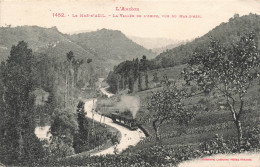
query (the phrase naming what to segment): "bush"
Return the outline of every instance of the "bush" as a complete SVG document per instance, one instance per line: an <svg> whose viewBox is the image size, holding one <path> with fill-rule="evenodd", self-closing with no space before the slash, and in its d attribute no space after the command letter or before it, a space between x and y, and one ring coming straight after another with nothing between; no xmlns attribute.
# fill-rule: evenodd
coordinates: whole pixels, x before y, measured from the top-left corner
<svg viewBox="0 0 260 167"><path fill-rule="evenodd" d="M150 147L146 147L142 149L135 151L129 148L122 153L117 155L95 156L91 157L87 156L78 157L71 157L58 160L46 163L46 161L44 165L51 164L51 166L69 166L73 165L80 166L106 166L110 167L131 166L139 167L146 166L176 166L183 161L189 160L197 158L201 158L205 156L209 156L215 154L220 154L233 153L238 151L237 148L236 138L224 139L221 135L216 134L215 138L209 141L204 142L197 145L184 145L180 146L172 145L154 145ZM259 149L260 129L260 124L254 128L252 128L245 133L242 147L241 151L247 151Z"/></svg>
<svg viewBox="0 0 260 167"><path fill-rule="evenodd" d="M246 151L257 150L255 149L260 149L260 125L257 126L252 128L249 127L245 130L247 131L244 135L245 142L244 143L244 148Z"/></svg>

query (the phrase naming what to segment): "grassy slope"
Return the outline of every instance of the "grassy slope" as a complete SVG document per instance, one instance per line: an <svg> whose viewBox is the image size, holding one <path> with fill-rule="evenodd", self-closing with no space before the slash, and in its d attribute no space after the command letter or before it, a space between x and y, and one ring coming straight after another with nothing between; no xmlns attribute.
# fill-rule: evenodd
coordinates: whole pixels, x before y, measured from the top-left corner
<svg viewBox="0 0 260 167"><path fill-rule="evenodd" d="M229 110L221 110L219 105L213 105L222 100L218 100L214 97L197 96L192 100L196 103L202 98L209 98L211 108L209 112L203 111L198 112L194 120L190 123L188 127L180 126L174 123L170 124L165 124L161 127L161 131L162 139L160 144L165 145L173 145L197 144L204 141L213 139L215 136L215 134L219 134L225 137L232 137L236 135L236 130L232 120L231 114ZM252 99L253 103L247 104L247 109L251 108L241 119L243 128L250 125L256 125L260 123L260 116L259 105L251 106L256 102L260 103L260 98L258 89L258 85L249 90L247 98ZM136 116L145 120L149 119L149 114L144 105ZM152 89L143 92L139 92L136 94L142 98L139 99L147 101L151 94ZM152 126L152 122L148 122L146 121L143 125L148 131L152 135L150 136L155 136ZM142 148L154 145L155 141L149 142L140 143L134 149L138 150ZM172 136L168 135L172 133Z"/></svg>
<svg viewBox="0 0 260 167"><path fill-rule="evenodd" d="M222 101L218 99L213 96L200 96L196 96L190 100L195 104L199 102L202 98L210 100L209 111L199 111L196 116L194 120L190 123L188 127L181 126L174 123L169 123L164 124L161 128L161 134L162 138L160 144L165 145L172 145L173 147L178 145L193 144L197 144L201 142L213 139L215 136L215 134L220 134L227 138L230 137L234 137L236 134L236 130L231 117L230 111L220 109L220 105L217 103ZM137 119L142 123L144 128L150 133L151 137L144 142L140 143L135 147L131 149L136 151L143 148L153 146L156 142L152 139L155 135L152 125L151 118L149 123L150 115L145 106L149 100L149 98L153 92L162 89L161 87L157 87L143 91L130 94L131 95L140 97L141 102L142 106L137 114ZM152 76L156 71L157 74L160 81L166 73L168 78L172 80L178 80L180 76L180 72L184 66L178 66L176 67L156 70L148 72L150 86L155 85L152 81ZM108 114L115 111L115 103L119 100L121 95L117 95L112 98L108 99L100 99L98 105L102 113ZM260 122L260 111L257 109L259 105L254 107L252 111L247 113L241 118L243 127L250 125L254 125ZM260 97L258 91L258 85L249 90L247 99L255 99L249 101L256 101L260 104Z"/></svg>
<svg viewBox="0 0 260 167"><path fill-rule="evenodd" d="M191 42L185 44L172 49L166 51L158 55L155 59L158 63L159 62L164 58L169 61L174 60L176 63L181 64L189 59L189 56L194 52L196 48L206 48L210 40L210 36L215 38L221 41L222 42L227 44L233 41L237 41L239 39L239 35L243 35L245 33L251 32L255 32L257 37L258 37L258 47L260 47L260 31L259 27L260 23L260 19L259 15L255 14L250 14L243 16L229 19L229 22L225 23L222 23L201 37L197 38Z"/></svg>

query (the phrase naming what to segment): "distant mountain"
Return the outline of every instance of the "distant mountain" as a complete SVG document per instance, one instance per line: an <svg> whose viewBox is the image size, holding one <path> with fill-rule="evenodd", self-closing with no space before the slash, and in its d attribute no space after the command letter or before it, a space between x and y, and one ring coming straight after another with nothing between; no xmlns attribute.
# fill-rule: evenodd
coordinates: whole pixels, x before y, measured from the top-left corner
<svg viewBox="0 0 260 167"><path fill-rule="evenodd" d="M15 28L7 27L0 27L0 47L5 49L0 49L1 56L0 60L4 60L8 56L9 56L12 45L16 45L19 41L23 41L28 42L29 47L35 52L43 53L48 55L53 56L59 59L65 59L66 53L72 50L76 58L77 57L83 58L85 57L92 58L96 57L91 53L76 44L72 41L65 35L58 31L57 27L49 28L44 28L36 26L21 26L19 27L13 27Z"/></svg>
<svg viewBox="0 0 260 167"><path fill-rule="evenodd" d="M5 60L9 56L12 45L16 45L21 40L28 42L29 47L36 53L42 53L56 58L63 61L66 60L65 56L69 51L73 51L76 58L86 59L91 58L96 66L100 68L100 71L105 70L108 72L110 70L116 65L122 61L129 60L145 55L149 58L154 58L156 55L152 51L148 50L141 46L128 39L124 34L119 31L115 31L103 29L98 31L82 33L74 35L71 35L60 33L56 27L49 28L45 28L36 26L20 26L18 27L0 27L0 61Z"/></svg>
<svg viewBox="0 0 260 167"><path fill-rule="evenodd" d="M165 38L148 38L132 36L129 36L129 38L138 44L148 49L152 49L153 50L157 48L161 48L171 45L175 46L182 42L183 41L173 39Z"/></svg>
<svg viewBox="0 0 260 167"><path fill-rule="evenodd" d="M187 43L189 41L180 41L179 43L167 45L167 46L156 48L154 48L151 50L159 55L161 53L174 48Z"/></svg>
<svg viewBox="0 0 260 167"><path fill-rule="evenodd" d="M104 61L109 62L113 64L117 64L123 61L128 60L139 57L143 55L146 55L148 59L154 58L157 55L150 50L145 49L144 47L137 44L125 36L121 31L113 30L102 29L97 31L96 31L77 34L69 36L70 39L83 48L88 50L95 55L97 55L105 59L104 60Z"/></svg>

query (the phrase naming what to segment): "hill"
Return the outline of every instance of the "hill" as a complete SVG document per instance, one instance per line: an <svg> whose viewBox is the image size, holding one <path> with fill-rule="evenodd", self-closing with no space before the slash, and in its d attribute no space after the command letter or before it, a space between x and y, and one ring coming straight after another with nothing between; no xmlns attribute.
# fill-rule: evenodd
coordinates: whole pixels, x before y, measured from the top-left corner
<svg viewBox="0 0 260 167"><path fill-rule="evenodd" d="M110 70L121 61L130 60L134 58L139 57L145 55L150 58L154 58L155 54L152 52L135 43L126 37L122 32L103 29L97 31L71 35L64 34L58 31L56 27L49 28L45 28L36 26L21 26L17 27L0 27L0 55L1 53L0 61L6 60L10 53L11 47L16 44L20 41L24 41L28 42L28 46L35 52L42 53L48 55L48 56L57 58L59 60L64 60L65 55L70 51L73 51L75 58L86 59L90 58L98 69L100 69L96 71L105 75L104 71L108 72Z"/></svg>
<svg viewBox="0 0 260 167"><path fill-rule="evenodd" d="M160 127L161 128L160 141L155 140L156 132L151 118L154 118L152 111L148 109L150 105L146 102L151 100L153 92L162 89L161 87L156 88L152 87L156 80L162 80L165 73L168 78L178 82L182 81L177 77L181 70L192 55L196 48L204 50L208 50L210 36L219 40L224 44L232 47L233 41L238 41L244 34L253 31L257 37L257 44L259 49L260 25L259 15L251 15L239 17L236 15L230 19L228 23L223 23L207 33L203 36L187 44L167 51L159 55L156 59L149 62L143 58L139 61L131 62L123 62L117 67L108 79L110 86L117 85L116 89L117 95L99 102L100 108L104 107L103 113L106 114L114 110L113 102L117 102L122 91L130 87L136 83L142 88L145 86L145 89L133 89L135 91L127 91L132 96L139 97L141 106L135 118L142 123L142 127L151 135L145 139L136 146L128 149L121 155L130 156L129 161L134 159L147 160L147 162L140 162L140 164L149 164L146 166L164 166L158 163L165 163L165 166L175 166L167 162L179 162L196 158L200 159L204 156L221 153L230 153L239 152L237 141L237 130L234 125L230 111L223 96L217 92L214 94L195 94L185 102L189 104L197 104L199 108L194 108L196 115L186 126L180 125L176 122L171 120ZM259 102L260 98L259 93L259 85L257 80L254 86L250 87L244 98L246 102L244 108L245 113L240 117L243 131L243 142L242 151L259 151L259 145L251 144L251 140L259 141ZM135 77L135 70L129 71L127 67L141 67L147 66L147 68L140 69ZM167 68L163 62L172 62ZM235 52L236 57L240 53L241 52ZM199 91L195 86L193 91ZM124 157L121 158L114 156L119 159L127 159ZM157 74L152 77L152 73ZM147 84L143 84L144 79ZM258 132L253 132L256 128ZM131 78L136 79L132 82Z"/></svg>
<svg viewBox="0 0 260 167"><path fill-rule="evenodd" d="M194 53L197 48L205 50L210 42L210 37L215 38L225 44L230 45L234 41L240 40L240 37L246 33L253 32L256 34L258 42L258 47L260 47L260 16L255 14L250 14L245 16L239 17L238 15L234 15L234 17L229 19L229 22L221 24L213 29L203 36L192 41L172 49L168 50L158 55L155 59L149 60L144 59L136 60L131 62L127 61L120 63L109 75L107 80L110 87L110 91L114 93L120 90L130 88L134 91L148 89L153 88L149 85L153 85L154 80L148 79L154 77L147 71L152 71L156 69L163 69L170 67L175 67L186 64L190 57ZM164 70L157 70L156 75L160 76L167 75L171 75L171 73L175 73L175 71L168 70L168 74L160 72ZM138 89L135 88L137 84L140 85ZM147 82L145 86L141 86L145 84L142 82Z"/></svg>
<svg viewBox="0 0 260 167"><path fill-rule="evenodd" d="M104 58L103 60L110 63L115 65L118 64L123 61L127 60L131 60L134 58L140 57L143 55L145 55L150 59L155 57L155 53L154 53L150 50L148 50L141 46L137 44L125 36L122 32L116 30L112 30L102 29L97 31L91 32L82 33L69 36L70 39L83 48L100 57Z"/></svg>
<svg viewBox="0 0 260 167"><path fill-rule="evenodd" d="M65 55L70 51L73 51L76 57L84 58L82 57L94 58L94 55L74 43L74 42L67 38L67 36L58 31L57 27L48 28L44 28L36 26L21 26L17 27L0 27L0 45L1 49L0 50L1 55L0 61L5 60L9 54L12 46L23 40L28 43L28 45L34 52L41 53L45 54L52 57L58 58L59 60L64 59Z"/></svg>
<svg viewBox="0 0 260 167"><path fill-rule="evenodd" d="M196 48L201 48L201 49L205 48L208 44L210 40L209 36L215 38L220 41L227 44L232 42L238 40L240 36L244 34L252 31L255 32L258 38L258 42L260 39L260 15L255 14L251 14L239 17L236 13L234 17L229 19L229 22L225 23L221 23L221 24L210 31L206 34L201 37L197 38L191 42L185 44L172 49L166 51L160 54L156 57L155 61L160 63L160 62L164 61L165 62L173 62L168 64L167 66L172 66L180 64L185 64ZM259 41L258 46L260 46L260 42Z"/></svg>

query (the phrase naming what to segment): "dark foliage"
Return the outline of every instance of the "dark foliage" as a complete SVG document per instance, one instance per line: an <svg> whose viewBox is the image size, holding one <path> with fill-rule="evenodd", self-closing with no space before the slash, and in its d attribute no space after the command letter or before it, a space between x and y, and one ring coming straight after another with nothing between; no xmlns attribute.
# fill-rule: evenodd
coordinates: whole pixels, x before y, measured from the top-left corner
<svg viewBox="0 0 260 167"><path fill-rule="evenodd" d="M42 147L39 141L34 133L35 126L35 122L34 118L35 114L34 109L34 105L35 97L32 93L35 88L36 83L35 66L35 60L32 54L32 50L27 47L27 43L20 41L17 46L12 46L11 51L6 63L2 64L1 69L2 67L1 75L3 79L3 88L4 92L2 97L5 104L1 110L1 114L3 117L3 121L0 138L1 142L0 156L3 163L8 164L26 164L29 159L28 163L32 163L37 161L40 157L42 151ZM35 154L39 154L39 156Z"/></svg>

